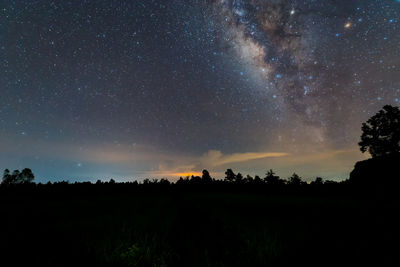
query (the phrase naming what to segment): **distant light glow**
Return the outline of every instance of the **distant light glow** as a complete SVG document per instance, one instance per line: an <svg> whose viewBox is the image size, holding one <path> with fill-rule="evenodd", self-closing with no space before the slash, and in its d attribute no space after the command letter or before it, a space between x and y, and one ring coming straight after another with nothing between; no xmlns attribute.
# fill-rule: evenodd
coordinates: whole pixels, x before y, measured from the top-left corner
<svg viewBox="0 0 400 267"><path fill-rule="evenodd" d="M172 173L172 176L177 177L189 177L187 176L191 177L192 175L195 176L202 176L202 173L198 172L179 172L175 173Z"/></svg>

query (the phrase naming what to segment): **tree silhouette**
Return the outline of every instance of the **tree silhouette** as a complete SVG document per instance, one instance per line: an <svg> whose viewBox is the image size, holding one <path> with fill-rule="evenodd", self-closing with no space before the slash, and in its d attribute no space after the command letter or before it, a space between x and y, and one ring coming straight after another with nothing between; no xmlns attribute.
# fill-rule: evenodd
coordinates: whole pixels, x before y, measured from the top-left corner
<svg viewBox="0 0 400 267"><path fill-rule="evenodd" d="M302 184L303 183L300 176L295 173L294 172L290 178L289 176L288 184L291 185L298 186Z"/></svg>
<svg viewBox="0 0 400 267"><path fill-rule="evenodd" d="M247 174L245 180L246 183L253 183L254 179L251 175Z"/></svg>
<svg viewBox="0 0 400 267"><path fill-rule="evenodd" d="M33 182L34 178L34 175L31 170L32 169L26 168L21 171L17 170L14 170L11 175L10 172L7 168L4 172L3 175L2 183L5 184L18 184L29 183Z"/></svg>
<svg viewBox="0 0 400 267"><path fill-rule="evenodd" d="M34 178L34 174L33 174L31 169L27 168L23 169L18 177L18 182L21 183L29 183L33 182Z"/></svg>
<svg viewBox="0 0 400 267"><path fill-rule="evenodd" d="M238 183L242 183L243 181L243 175L239 172L236 176L235 182Z"/></svg>
<svg viewBox="0 0 400 267"><path fill-rule="evenodd" d="M394 107L390 105L386 105L379 112L370 118L367 122L362 124L362 131L361 140L359 143L360 149L363 153L367 151L374 157L400 152L400 111L399 107Z"/></svg>
<svg viewBox="0 0 400 267"><path fill-rule="evenodd" d="M257 175L255 175L254 179L254 183L258 183L256 184L262 183L262 182L261 178Z"/></svg>
<svg viewBox="0 0 400 267"><path fill-rule="evenodd" d="M231 182L235 181L236 177L236 174L231 170L233 169L227 169L227 171L225 173L226 176L225 177L226 180L230 182Z"/></svg>
<svg viewBox="0 0 400 267"><path fill-rule="evenodd" d="M10 184L14 182L12 181L13 179L9 169L5 169L3 174L2 183L5 184Z"/></svg>
<svg viewBox="0 0 400 267"><path fill-rule="evenodd" d="M200 176L196 176L192 175L190 179L190 182L193 184L200 184L202 182L202 178Z"/></svg>
<svg viewBox="0 0 400 267"><path fill-rule="evenodd" d="M202 181L204 182L208 182L206 183L211 182L212 182L212 179L208 171L204 169L202 172Z"/></svg>
<svg viewBox="0 0 400 267"><path fill-rule="evenodd" d="M264 179L265 182L270 185L275 185L282 184L283 182L280 178L279 176L275 176L275 174L271 168L267 173L265 178Z"/></svg>

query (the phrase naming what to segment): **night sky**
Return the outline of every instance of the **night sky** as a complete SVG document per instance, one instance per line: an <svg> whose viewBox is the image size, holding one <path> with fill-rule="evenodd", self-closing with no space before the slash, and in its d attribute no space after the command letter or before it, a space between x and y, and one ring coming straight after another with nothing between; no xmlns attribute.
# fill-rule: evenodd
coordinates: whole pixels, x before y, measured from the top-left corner
<svg viewBox="0 0 400 267"><path fill-rule="evenodd" d="M336 180L347 178L355 162L369 156L361 154L357 144L361 134L361 124L386 104L400 106L400 0L204 0L80 1L2 0L0 6L0 168L19 169L29 166L35 174L37 181L114 179L120 181L147 178L175 177L207 168L213 177L222 178L227 168L247 174L263 176L272 167L283 179L295 172L308 181L318 176Z"/></svg>

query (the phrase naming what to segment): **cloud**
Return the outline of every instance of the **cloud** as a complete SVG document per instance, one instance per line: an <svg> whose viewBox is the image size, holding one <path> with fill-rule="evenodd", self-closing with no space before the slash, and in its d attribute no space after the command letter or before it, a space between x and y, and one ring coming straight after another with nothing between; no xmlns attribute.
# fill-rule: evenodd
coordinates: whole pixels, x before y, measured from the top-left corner
<svg viewBox="0 0 400 267"><path fill-rule="evenodd" d="M282 177L286 177L295 172L301 175L304 179L308 180L313 179L317 175L327 178L334 179L347 178L349 173L353 167L355 161L367 158L369 156L361 154L356 148L351 148L340 150L325 150L292 154L281 152L252 152L225 154L218 150L210 150L198 157L182 157L175 160L168 160L168 164L160 164L159 169L148 173L148 177L155 177L160 178L164 177L173 178L195 175L201 175L200 171L203 169L208 169L213 177L220 178L224 177L224 168L232 168L243 173L262 174L266 171L265 166L272 168Z"/></svg>
<svg viewBox="0 0 400 267"><path fill-rule="evenodd" d="M174 177L196 175L201 175L200 171L203 169L217 169L222 166L225 165L244 162L261 159L283 157L289 156L289 153L277 152L248 152L242 153L224 154L218 150L211 150L200 156L185 156L177 157L174 159L167 159L160 163L158 170L149 172L149 176L162 177Z"/></svg>
<svg viewBox="0 0 400 267"><path fill-rule="evenodd" d="M215 150L210 150L201 157L200 161L202 166L209 166L214 167L234 163L242 162L259 159L265 158L278 157L284 157L289 155L288 153L278 152L252 152L240 153L228 154L224 155L221 151Z"/></svg>

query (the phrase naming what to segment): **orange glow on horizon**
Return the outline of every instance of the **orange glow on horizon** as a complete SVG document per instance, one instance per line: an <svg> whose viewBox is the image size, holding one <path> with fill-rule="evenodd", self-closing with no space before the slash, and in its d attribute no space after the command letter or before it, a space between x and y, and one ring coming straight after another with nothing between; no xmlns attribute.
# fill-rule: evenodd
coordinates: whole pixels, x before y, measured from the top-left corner
<svg viewBox="0 0 400 267"><path fill-rule="evenodd" d="M179 173L175 173L171 174L174 176L181 177L193 176L191 175L196 176L202 176L202 173L198 172L181 172Z"/></svg>

